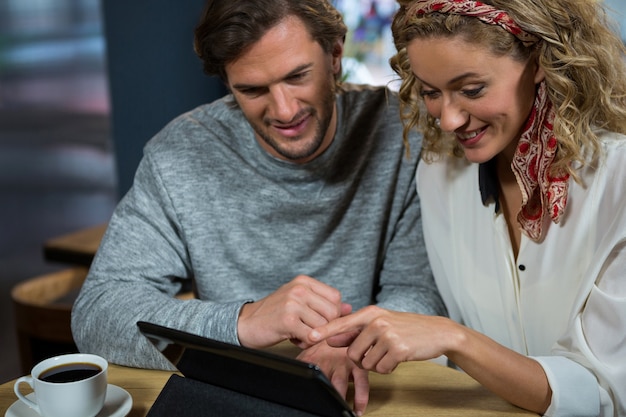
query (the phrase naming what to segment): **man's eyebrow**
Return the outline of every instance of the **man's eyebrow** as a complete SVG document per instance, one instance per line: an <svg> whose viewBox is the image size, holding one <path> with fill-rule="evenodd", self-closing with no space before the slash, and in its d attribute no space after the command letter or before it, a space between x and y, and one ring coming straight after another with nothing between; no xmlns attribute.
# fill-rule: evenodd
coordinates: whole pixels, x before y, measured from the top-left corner
<svg viewBox="0 0 626 417"><path fill-rule="evenodd" d="M312 62L300 65L279 79L283 80L291 77L303 71L310 69L315 64ZM233 89L242 90L259 88L264 86L250 84L242 83L237 83L232 86Z"/></svg>

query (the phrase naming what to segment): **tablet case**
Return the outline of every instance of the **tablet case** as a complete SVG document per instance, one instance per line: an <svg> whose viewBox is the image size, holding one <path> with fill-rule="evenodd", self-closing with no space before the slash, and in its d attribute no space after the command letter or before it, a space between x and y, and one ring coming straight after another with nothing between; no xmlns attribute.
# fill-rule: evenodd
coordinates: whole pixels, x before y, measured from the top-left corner
<svg viewBox="0 0 626 417"><path fill-rule="evenodd" d="M317 366L266 352L233 345L145 322L137 322L139 329L185 377L173 375L168 381L149 412L148 417L176 416L181 417L222 416L284 416L305 417L314 416L337 417L354 417L354 413Z"/></svg>
<svg viewBox="0 0 626 417"><path fill-rule="evenodd" d="M148 413L146 417L228 417L254 416L265 417L316 417L316 415L250 396L192 379L173 374L166 384Z"/></svg>

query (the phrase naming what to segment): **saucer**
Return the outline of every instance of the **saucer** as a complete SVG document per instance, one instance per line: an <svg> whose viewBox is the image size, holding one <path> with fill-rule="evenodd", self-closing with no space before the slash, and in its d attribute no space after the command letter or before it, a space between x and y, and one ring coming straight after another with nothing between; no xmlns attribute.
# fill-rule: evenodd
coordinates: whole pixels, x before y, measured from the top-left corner
<svg viewBox="0 0 626 417"><path fill-rule="evenodd" d="M130 411L132 407L132 398L129 393L122 388L111 384L107 385L107 391L104 405L102 409L97 415L96 417L125 417ZM34 410L18 399L17 401L13 403L5 413L5 417L40 417L40 415ZM25 396L32 401L34 397L34 392Z"/></svg>

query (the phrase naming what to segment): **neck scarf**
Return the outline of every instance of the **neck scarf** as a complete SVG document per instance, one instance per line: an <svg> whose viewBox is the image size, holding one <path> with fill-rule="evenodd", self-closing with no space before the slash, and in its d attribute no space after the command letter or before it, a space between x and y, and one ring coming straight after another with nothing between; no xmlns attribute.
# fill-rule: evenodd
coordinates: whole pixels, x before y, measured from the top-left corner
<svg viewBox="0 0 626 417"><path fill-rule="evenodd" d="M563 172L553 175L551 168L557 152L557 141L553 132L554 112L552 102L548 99L545 82L542 82L539 87L532 110L520 139L511 165L522 194L522 206L517 218L523 232L534 241L542 240L544 219L547 214L557 225L562 218L566 205L569 180L569 174ZM436 12L475 17L485 23L500 26L523 42L528 47L539 41L538 37L524 30L504 11L478 1L468 0L417 0L407 10L407 16L428 14Z"/></svg>
<svg viewBox="0 0 626 417"><path fill-rule="evenodd" d="M549 215L554 222L558 224L562 217L566 207L569 178L569 174L565 172L552 176L551 167L557 152L557 141L553 133L554 112L552 103L547 96L545 82L541 82L534 105L524 130L519 141L511 166L521 190L522 194L522 207L518 216L518 220L523 231L532 239L536 241L540 240L544 234L542 228L545 215Z"/></svg>

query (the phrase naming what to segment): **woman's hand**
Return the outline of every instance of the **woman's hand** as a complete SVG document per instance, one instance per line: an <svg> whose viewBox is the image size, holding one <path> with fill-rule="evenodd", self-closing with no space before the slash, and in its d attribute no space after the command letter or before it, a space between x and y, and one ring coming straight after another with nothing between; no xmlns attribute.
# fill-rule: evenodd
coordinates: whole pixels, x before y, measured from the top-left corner
<svg viewBox="0 0 626 417"><path fill-rule="evenodd" d="M435 358L447 353L446 344L454 339L443 336L450 328L450 320L442 317L390 311L374 306L368 306L357 312L334 320L311 331L308 336L309 342L314 343L326 340L329 345L337 347L343 347L348 346L347 354L349 358L362 368L382 373L391 373L400 362Z"/></svg>
<svg viewBox="0 0 626 417"><path fill-rule="evenodd" d="M543 414L550 404L552 392L545 373L538 362L503 346L486 336L444 317L390 311L374 306L369 306L353 314L338 318L314 329L308 335L308 343L315 343L324 340L331 346L347 346L347 357L364 369L384 373L391 373L400 362L432 359L444 355L488 389L517 406Z"/></svg>

